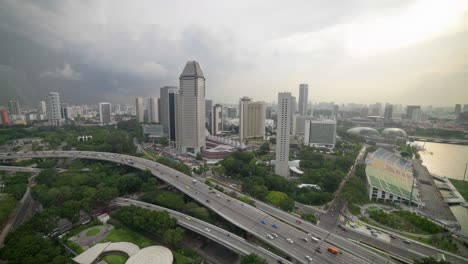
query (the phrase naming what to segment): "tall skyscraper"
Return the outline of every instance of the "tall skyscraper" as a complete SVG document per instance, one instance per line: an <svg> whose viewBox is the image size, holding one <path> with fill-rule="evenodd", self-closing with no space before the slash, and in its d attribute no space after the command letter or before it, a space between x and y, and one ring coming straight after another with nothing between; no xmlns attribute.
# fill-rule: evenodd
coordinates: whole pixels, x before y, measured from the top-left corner
<svg viewBox="0 0 468 264"><path fill-rule="evenodd" d="M149 98L148 99L148 121L151 123L158 123L160 122L159 113L158 102L158 98L151 97Z"/></svg>
<svg viewBox="0 0 468 264"><path fill-rule="evenodd" d="M182 153L188 153L199 154L205 147L205 78L198 62L194 61L188 61L179 79L180 83L180 88L176 103L177 114L176 115L176 143L178 151Z"/></svg>
<svg viewBox="0 0 468 264"><path fill-rule="evenodd" d="M298 103L299 110L299 114L303 116L308 115L308 84L300 84L299 87L299 105Z"/></svg>
<svg viewBox="0 0 468 264"><path fill-rule="evenodd" d="M461 104L456 104L455 107L455 111L454 111L456 115L459 115L462 111L460 110L462 110L461 105Z"/></svg>
<svg viewBox="0 0 468 264"><path fill-rule="evenodd" d="M422 108L418 105L408 105L406 109L406 115L408 119L413 119L413 113L414 111L419 109L420 111L421 109Z"/></svg>
<svg viewBox="0 0 468 264"><path fill-rule="evenodd" d="M306 120L305 122L304 141L304 145L316 147L320 147L333 148L335 147L336 137L336 128L337 122L334 120Z"/></svg>
<svg viewBox="0 0 468 264"><path fill-rule="evenodd" d="M291 110L292 108L290 119L290 134L293 136L295 136L296 132L296 97L292 96L292 101L291 99L292 105Z"/></svg>
<svg viewBox="0 0 468 264"><path fill-rule="evenodd" d="M276 137L276 150L275 173L278 175L285 177L289 177L289 160L290 138L291 121L290 121L293 103L291 93L279 93L278 96L277 126Z"/></svg>
<svg viewBox="0 0 468 264"><path fill-rule="evenodd" d="M20 110L19 102L16 100L10 100L8 103L9 112L10 116L13 116L15 120L16 118L16 117L20 115L21 111Z"/></svg>
<svg viewBox="0 0 468 264"><path fill-rule="evenodd" d="M111 104L107 102L101 102L100 104L99 102L99 106L100 124L103 125L107 125L111 123Z"/></svg>
<svg viewBox="0 0 468 264"><path fill-rule="evenodd" d="M265 102L253 102L251 98L244 97L240 99L239 108L239 138L241 142L246 138L257 137L265 137L265 117L266 113L265 108Z"/></svg>
<svg viewBox="0 0 468 264"><path fill-rule="evenodd" d="M411 111L411 120L415 122L421 122L422 120L422 110L420 108L416 108Z"/></svg>
<svg viewBox="0 0 468 264"><path fill-rule="evenodd" d="M223 114L222 109L223 109L222 105L218 104L217 104L213 106L211 128L211 134L214 135L218 135L222 133L223 128L223 124L222 120L223 118Z"/></svg>
<svg viewBox="0 0 468 264"><path fill-rule="evenodd" d="M464 104L463 108L463 112L468 112L468 104Z"/></svg>
<svg viewBox="0 0 468 264"><path fill-rule="evenodd" d="M63 122L62 115L62 108L60 102L60 97L59 93L55 92L49 92L47 99L47 113L48 121L50 126L61 126Z"/></svg>
<svg viewBox="0 0 468 264"><path fill-rule="evenodd" d="M392 117L393 113L393 106L390 104L386 104L384 112L384 120L386 121L390 121Z"/></svg>
<svg viewBox="0 0 468 264"><path fill-rule="evenodd" d="M5 125L9 125L9 121L8 110L7 108L2 108L4 109L0 109L0 124Z"/></svg>
<svg viewBox="0 0 468 264"><path fill-rule="evenodd" d="M174 86L165 86L160 89L161 109L160 120L163 126L164 132L169 135L169 141L174 142L176 141L176 97L178 93L178 87Z"/></svg>
<svg viewBox="0 0 468 264"><path fill-rule="evenodd" d="M212 124L212 117L213 105L213 101L211 100L205 100L205 118L206 126L207 128L211 128Z"/></svg>
<svg viewBox="0 0 468 264"><path fill-rule="evenodd" d="M141 97L136 97L135 101L136 113L136 118L139 123L143 123L144 121L144 111L143 98Z"/></svg>
<svg viewBox="0 0 468 264"><path fill-rule="evenodd" d="M46 102L41 100L42 101L39 101L38 109L38 113L42 115L46 115L47 110L46 109Z"/></svg>

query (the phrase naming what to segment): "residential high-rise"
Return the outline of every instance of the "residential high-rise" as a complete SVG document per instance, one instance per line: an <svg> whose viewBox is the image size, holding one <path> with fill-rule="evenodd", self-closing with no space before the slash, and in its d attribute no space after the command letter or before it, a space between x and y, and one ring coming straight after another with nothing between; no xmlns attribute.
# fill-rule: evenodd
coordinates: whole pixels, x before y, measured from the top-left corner
<svg viewBox="0 0 468 264"><path fill-rule="evenodd" d="M174 142L176 141L176 97L178 93L178 87L174 86L165 86L160 89L161 109L160 120L163 126L164 132L169 135L169 141Z"/></svg>
<svg viewBox="0 0 468 264"><path fill-rule="evenodd" d="M275 173L278 175L285 177L289 177L289 167L288 163L289 161L290 137L291 121L290 121L293 103L291 93L278 93L278 101L277 120L276 143L276 150Z"/></svg>
<svg viewBox="0 0 468 264"><path fill-rule="evenodd" d="M47 113L48 121L50 126L61 126L63 122L62 113L62 108L60 102L60 97L59 93L55 92L49 92L47 99Z"/></svg>
<svg viewBox="0 0 468 264"><path fill-rule="evenodd" d="M46 115L47 110L46 109L46 102L44 101L39 101L38 109L38 113L42 115Z"/></svg>
<svg viewBox="0 0 468 264"><path fill-rule="evenodd" d="M386 121L390 121L392 117L393 113L393 106L390 104L386 104L384 112L384 120Z"/></svg>
<svg viewBox="0 0 468 264"><path fill-rule="evenodd" d="M149 123L160 123L158 103L158 98L151 97L149 98L148 99L148 119Z"/></svg>
<svg viewBox="0 0 468 264"><path fill-rule="evenodd" d="M297 115L296 118L296 134L298 134L303 135L305 130L305 124L306 120L313 120L314 118L313 116L309 115L305 116L301 115Z"/></svg>
<svg viewBox="0 0 468 264"><path fill-rule="evenodd" d="M298 103L299 111L299 115L303 115L302 116L308 115L308 84L300 84L299 87L299 105Z"/></svg>
<svg viewBox="0 0 468 264"><path fill-rule="evenodd" d="M421 110L421 107L418 105L409 105L407 106L406 115L408 119L413 119L413 112L418 109Z"/></svg>
<svg viewBox="0 0 468 264"><path fill-rule="evenodd" d="M9 124L9 122L8 109L6 108L2 108L4 109L0 109L0 124L7 125Z"/></svg>
<svg viewBox="0 0 468 264"><path fill-rule="evenodd" d="M293 136L295 136L296 132L296 97L292 96L292 101L291 99L292 105L291 110L292 108L290 119L290 134Z"/></svg>
<svg viewBox="0 0 468 264"><path fill-rule="evenodd" d="M420 108L416 108L411 111L411 117L410 117L413 122L421 122L422 118L422 110Z"/></svg>
<svg viewBox="0 0 468 264"><path fill-rule="evenodd" d="M227 117L230 118L236 118L237 116L237 108L233 107L227 107Z"/></svg>
<svg viewBox="0 0 468 264"><path fill-rule="evenodd" d="M211 100L205 100L205 118L206 126L207 128L211 128L212 124L212 117L213 105L213 101Z"/></svg>
<svg viewBox="0 0 468 264"><path fill-rule="evenodd" d="M463 112L468 112L468 104L464 104L463 107Z"/></svg>
<svg viewBox="0 0 468 264"><path fill-rule="evenodd" d="M180 153L191 153L196 155L205 149L205 78L198 62L194 61L188 61L179 79L180 83L179 87L180 87L176 102L176 107L177 111L176 118L176 144L177 148Z"/></svg>
<svg viewBox="0 0 468 264"><path fill-rule="evenodd" d="M218 104L217 104L213 106L211 128L211 134L214 135L218 135L222 133L223 129L223 121L222 123L223 114L222 109L223 109L222 105Z"/></svg>
<svg viewBox="0 0 468 264"><path fill-rule="evenodd" d="M304 145L315 147L319 147L334 148L336 140L336 128L337 122L334 120L306 120L305 122L304 141Z"/></svg>
<svg viewBox="0 0 468 264"><path fill-rule="evenodd" d="M103 125L109 125L111 122L111 104L107 102L101 102L100 104L99 102L99 106L100 124Z"/></svg>
<svg viewBox="0 0 468 264"><path fill-rule="evenodd" d="M264 102L253 102L251 98L244 97L240 99L239 108L239 138L241 143L245 138L258 137L265 137L265 114L266 114Z"/></svg>
<svg viewBox="0 0 468 264"><path fill-rule="evenodd" d="M21 113L19 103L17 100L10 100L8 103L9 112L10 116L13 116L15 120L20 114Z"/></svg>
<svg viewBox="0 0 468 264"><path fill-rule="evenodd" d="M136 97L135 101L136 115L136 119L139 123L143 123L144 121L144 111L143 98L141 97Z"/></svg>
<svg viewBox="0 0 468 264"><path fill-rule="evenodd" d="M461 112L461 108L462 110L461 105L462 104L457 104L455 105L455 109L454 113L457 115L459 115Z"/></svg>

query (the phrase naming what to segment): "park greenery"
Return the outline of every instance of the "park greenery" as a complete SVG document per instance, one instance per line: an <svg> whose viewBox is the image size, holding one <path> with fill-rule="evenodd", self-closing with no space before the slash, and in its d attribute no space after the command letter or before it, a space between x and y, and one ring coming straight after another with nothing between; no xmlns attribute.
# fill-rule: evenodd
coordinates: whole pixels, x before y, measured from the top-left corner
<svg viewBox="0 0 468 264"><path fill-rule="evenodd" d="M136 149L132 142L132 138L136 134L122 129L118 129L111 127L83 126L65 126L63 127L43 127L24 129L26 128L14 128L2 130L0 134L0 146L9 142L15 143L17 139L30 138L41 138L48 144L51 149L56 149L63 144L63 150L69 150L73 148L82 151L94 151L111 152L132 155L136 153ZM78 136L91 135L93 140L83 141L79 141ZM39 151L41 148L37 143L32 146L34 151Z"/></svg>
<svg viewBox="0 0 468 264"><path fill-rule="evenodd" d="M467 202L468 200L468 182L462 180L450 179L451 182L457 190L463 197Z"/></svg>
<svg viewBox="0 0 468 264"><path fill-rule="evenodd" d="M113 213L111 216L125 226L143 233L148 232L162 238L165 244L169 246L173 249L177 249L182 246L182 242L184 237L184 230L177 226L177 220L169 215L167 211L157 212L148 210L133 206L127 206L129 207L124 207Z"/></svg>
<svg viewBox="0 0 468 264"><path fill-rule="evenodd" d="M428 137L437 138L459 139L465 139L468 137L468 133L464 131L460 131L444 129L430 128L416 128L413 130L408 130L407 135L416 136Z"/></svg>
<svg viewBox="0 0 468 264"><path fill-rule="evenodd" d="M26 191L27 186L29 177L31 176L30 173L22 172L17 172L12 174L8 174L3 172L0 175L0 187L1 192L0 199L0 226L3 226L7 219L9 215L14 209L23 196Z"/></svg>
<svg viewBox="0 0 468 264"><path fill-rule="evenodd" d="M294 207L294 201L312 205L321 205L327 203L332 199L334 191L338 188L339 184L353 163L355 156L359 150L359 146L354 144L343 144L340 148L340 156L336 155L329 155L321 153L315 149L306 147L300 151L300 157L301 161L300 166L305 173L294 180L289 180L272 173L270 168L257 162L253 153L247 152L237 152L221 161L220 165L222 168L219 173L225 174L241 182L242 191L258 199L272 204L285 210L291 211ZM316 185L320 188L307 187L303 188L296 187L302 183Z"/></svg>
<svg viewBox="0 0 468 264"><path fill-rule="evenodd" d="M250 253L252 254L242 256L241 259L241 264L267 264L268 262L262 258L257 255L253 253Z"/></svg>
<svg viewBox="0 0 468 264"><path fill-rule="evenodd" d="M341 196L346 200L348 208L353 214L359 214L359 210L356 205L360 205L368 203L369 201L367 193L366 181L365 166L364 164L356 164L355 170L354 177L350 177L346 182L341 191Z"/></svg>
<svg viewBox="0 0 468 264"><path fill-rule="evenodd" d="M408 232L419 234L436 234L441 232L443 229L426 218L411 212L402 210L394 211L387 213L380 209L374 209L372 210L368 210L369 216L370 218L378 223L388 227L403 231Z"/></svg>

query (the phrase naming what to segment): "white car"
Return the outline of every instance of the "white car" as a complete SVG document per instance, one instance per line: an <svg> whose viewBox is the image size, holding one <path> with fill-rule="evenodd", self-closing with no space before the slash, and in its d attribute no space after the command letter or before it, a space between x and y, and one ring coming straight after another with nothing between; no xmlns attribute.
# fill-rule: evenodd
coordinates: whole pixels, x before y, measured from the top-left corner
<svg viewBox="0 0 468 264"><path fill-rule="evenodd" d="M286 238L286 241L292 244L293 242L293 240L289 238Z"/></svg>
<svg viewBox="0 0 468 264"><path fill-rule="evenodd" d="M306 255L306 257L305 257L309 262L313 260L312 259L310 256Z"/></svg>
<svg viewBox="0 0 468 264"><path fill-rule="evenodd" d="M273 239L275 238L271 235L269 233L268 235L267 233L266 237L272 240Z"/></svg>
<svg viewBox="0 0 468 264"><path fill-rule="evenodd" d="M210 232L211 230L209 228L205 228L205 231Z"/></svg>
<svg viewBox="0 0 468 264"><path fill-rule="evenodd" d="M278 235L276 233L272 233L271 235L276 238L278 238Z"/></svg>

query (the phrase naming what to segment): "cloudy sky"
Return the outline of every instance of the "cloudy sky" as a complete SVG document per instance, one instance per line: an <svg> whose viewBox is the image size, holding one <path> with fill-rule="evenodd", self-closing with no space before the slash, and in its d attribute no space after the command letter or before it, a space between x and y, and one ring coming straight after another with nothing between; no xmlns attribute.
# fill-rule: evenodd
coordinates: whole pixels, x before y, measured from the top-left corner
<svg viewBox="0 0 468 264"><path fill-rule="evenodd" d="M274 101L279 91L289 91L297 96L299 83L309 83L309 98L313 101L372 103L377 101L406 104L447 105L468 103L468 1L456 0L321 0L287 1L265 0L227 1L211 0L186 1L60 0L0 0L0 104L4 104L10 99L17 98L24 105L37 105L37 101L49 91L61 92L64 101L75 104L108 101L116 103L131 103L134 96L159 96L159 87L166 85L178 85L178 78L187 60L198 60L207 79L207 97L219 102L236 102L241 96L249 96L257 100Z"/></svg>

